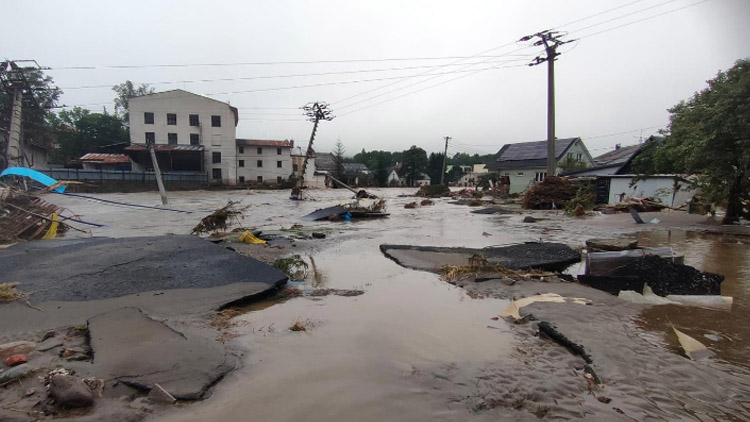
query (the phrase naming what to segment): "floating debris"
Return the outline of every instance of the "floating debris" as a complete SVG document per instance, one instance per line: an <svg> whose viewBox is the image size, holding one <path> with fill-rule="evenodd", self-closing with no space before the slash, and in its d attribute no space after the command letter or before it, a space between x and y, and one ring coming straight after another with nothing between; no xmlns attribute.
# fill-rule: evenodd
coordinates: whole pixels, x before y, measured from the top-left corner
<svg viewBox="0 0 750 422"><path fill-rule="evenodd" d="M220 208L211 214L201 219L200 223L193 228L192 234L205 234L220 231L226 231L227 227L233 223L239 224L241 218L244 218L244 213L248 206L242 207L239 206L240 202L230 201L224 207Z"/></svg>

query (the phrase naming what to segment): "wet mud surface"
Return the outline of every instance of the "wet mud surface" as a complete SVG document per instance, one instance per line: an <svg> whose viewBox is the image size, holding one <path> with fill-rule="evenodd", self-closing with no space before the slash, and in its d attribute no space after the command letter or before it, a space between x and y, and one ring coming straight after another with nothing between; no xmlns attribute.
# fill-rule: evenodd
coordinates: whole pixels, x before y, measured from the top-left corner
<svg viewBox="0 0 750 422"><path fill-rule="evenodd" d="M658 225L636 226L629 215L603 215L581 219L565 217L561 212L529 212L513 209L519 214L471 214L472 208L449 205L449 199L435 199L435 206L405 209L414 190L388 189L374 191L388 200L389 219L348 222L303 222L305 230L325 231L326 238L283 250L315 258L319 281L300 284L301 290L331 289L365 291L354 297L306 295L251 304L230 320L231 339L226 343L238 357L238 367L210 390L210 398L192 403L119 413L107 407L97 410L161 421L241 420L308 421L355 420L362 421L520 420L557 419L612 420L747 420L750 396L747 365L727 357L732 349L716 350L716 356L693 362L680 354L675 340L649 312L667 312L665 308L630 304L604 292L573 283L517 278L450 285L436 274L401 267L381 254L379 244L395 244L479 248L537 241L566 243L573 248L583 246L586 239L649 231L641 236L657 236L670 226L700 230L716 227L704 217L673 213L652 213L663 222ZM187 233L196 221L232 199L251 205L243 226L284 233L304 215L349 197L344 190L314 192L317 202L288 201L288 192L175 192L171 207L197 211L189 216L147 211L133 215L130 211L65 199L65 205L89 220L108 224L93 235L117 237ZM172 315L170 325L180 331L211 314L208 307L177 291L151 297L150 312ZM721 293L739 296L738 290L749 288L741 258L747 257L748 245L732 246L732 255L715 268L697 261L706 252L685 253L687 264L727 276ZM532 303L521 311L536 318L520 325L496 317L508 306L509 300L539 293L552 293L591 300L591 306L568 303ZM584 345L602 385L592 384L584 370L585 362L560 345L537 334L539 321L548 321L573 342ZM111 194L112 199L156 205L160 198L156 194ZM682 307L667 316L681 330L700 338L691 328L696 322L676 316L694 309ZM93 302L105 312L114 305L125 306L128 297ZM741 327L749 315L734 312L748 305L737 298L731 315ZM743 337L725 324L714 324L714 332ZM186 305L203 310L187 316L176 317ZM527 215L545 219L532 224L522 222ZM72 303L59 316L77 312ZM116 389L107 393L114 397L125 393ZM566 271L575 274L578 265ZM211 289L230 289L231 285Z"/></svg>

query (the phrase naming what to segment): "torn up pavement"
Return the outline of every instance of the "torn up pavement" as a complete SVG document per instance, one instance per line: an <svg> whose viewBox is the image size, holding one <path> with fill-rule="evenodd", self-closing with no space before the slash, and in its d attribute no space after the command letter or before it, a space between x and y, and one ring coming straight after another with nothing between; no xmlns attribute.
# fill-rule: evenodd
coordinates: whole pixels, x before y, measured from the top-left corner
<svg viewBox="0 0 750 422"><path fill-rule="evenodd" d="M4 282L15 282L19 300L0 304L0 351L10 351L15 360L7 361L17 366L0 372L0 379L10 387L20 381L35 391L14 404L13 408L28 408L36 415L86 416L96 420L114 407L131 416L146 415L131 407L155 387L164 396L180 400L193 400L205 397L210 387L236 366L236 351L218 339L216 330L209 326L210 317L225 306L243 303L275 291L286 283L288 276L273 267L197 237L184 235L118 239L102 238L19 243L0 252L0 271ZM55 397L46 395L52 378L64 391ZM0 399L0 420L7 416L3 407L12 394ZM66 403L67 392L73 394L74 401ZM131 397L126 404L117 398L123 396ZM85 397L95 392L93 402Z"/></svg>

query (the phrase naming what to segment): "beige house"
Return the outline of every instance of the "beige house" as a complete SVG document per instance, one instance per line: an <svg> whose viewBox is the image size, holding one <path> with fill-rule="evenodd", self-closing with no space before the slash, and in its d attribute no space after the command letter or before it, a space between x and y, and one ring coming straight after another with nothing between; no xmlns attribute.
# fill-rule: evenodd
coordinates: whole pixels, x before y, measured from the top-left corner
<svg viewBox="0 0 750 422"><path fill-rule="evenodd" d="M238 110L227 103L178 89L131 98L129 102L130 146L126 147L125 151L133 161L133 171L147 171L152 168L150 156L146 147L146 143L155 143L158 163L163 172L185 172L206 174L211 181L230 185L234 185L238 179L237 170L237 161L236 128L238 121Z"/></svg>
<svg viewBox="0 0 750 422"><path fill-rule="evenodd" d="M501 176L508 176L510 181L509 193L518 193L522 192L535 183L542 181L547 175L547 141L529 142L504 145L495 156L487 165L489 171L497 172ZM577 138L555 139L555 159L557 164L568 157L573 160L585 163L591 167L593 163L593 159L581 139ZM560 169L556 168L556 174L560 174Z"/></svg>
<svg viewBox="0 0 750 422"><path fill-rule="evenodd" d="M293 162L292 151L294 147L293 141L237 139L237 184L260 183L280 184L286 182L293 173Z"/></svg>

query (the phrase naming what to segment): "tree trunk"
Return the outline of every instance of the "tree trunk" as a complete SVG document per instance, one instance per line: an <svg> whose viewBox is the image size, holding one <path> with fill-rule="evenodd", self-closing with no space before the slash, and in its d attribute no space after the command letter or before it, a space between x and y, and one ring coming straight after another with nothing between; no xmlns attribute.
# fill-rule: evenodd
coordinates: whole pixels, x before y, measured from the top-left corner
<svg viewBox="0 0 750 422"><path fill-rule="evenodd" d="M742 213L742 188L744 176L744 172L738 172L730 187L727 202L727 206L725 215L722 224L733 224L739 221L739 219Z"/></svg>

